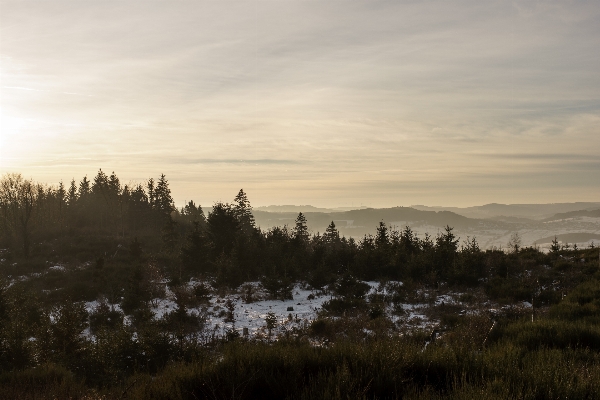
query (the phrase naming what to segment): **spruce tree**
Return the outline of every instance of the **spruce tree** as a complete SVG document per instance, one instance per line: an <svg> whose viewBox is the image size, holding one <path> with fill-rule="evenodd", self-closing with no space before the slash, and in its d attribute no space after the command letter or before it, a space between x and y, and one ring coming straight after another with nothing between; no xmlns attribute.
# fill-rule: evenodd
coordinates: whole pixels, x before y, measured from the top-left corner
<svg viewBox="0 0 600 400"><path fill-rule="evenodd" d="M235 246L240 227L233 207L229 204L219 202L215 204L207 219L208 233L212 243L215 258L223 254L225 255L229 255Z"/></svg>
<svg viewBox="0 0 600 400"><path fill-rule="evenodd" d="M255 228L255 222L254 217L252 213L252 208L245 192L241 188L240 190L234 199L234 211L242 229L248 231Z"/></svg>
<svg viewBox="0 0 600 400"><path fill-rule="evenodd" d="M181 250L181 260L184 266L190 270L198 272L207 272L206 269L208 258L209 245L208 240L204 235L198 221L193 221L194 227L191 232L187 235L185 244Z"/></svg>
<svg viewBox="0 0 600 400"><path fill-rule="evenodd" d="M376 246L380 249L384 249L388 247L389 243L388 229L385 223L386 222L380 221L378 228L377 226L377 231L375 239Z"/></svg>
<svg viewBox="0 0 600 400"><path fill-rule="evenodd" d="M67 194L64 185L61 180L55 194L57 202L58 221L60 230L62 230L64 223L66 209L67 201Z"/></svg>
<svg viewBox="0 0 600 400"><path fill-rule="evenodd" d="M91 191L90 186L90 182L87 178L87 176L84 176L79 185L78 194L78 199L85 202L87 199Z"/></svg>
<svg viewBox="0 0 600 400"><path fill-rule="evenodd" d="M147 183L147 197L150 208L154 208L155 198L155 188L154 179L150 178Z"/></svg>
<svg viewBox="0 0 600 400"><path fill-rule="evenodd" d="M326 230L323 236L325 243L329 244L333 244L338 242L340 238L339 236L339 232L336 228L336 227L333 220L326 229Z"/></svg>
<svg viewBox="0 0 600 400"><path fill-rule="evenodd" d="M295 227L293 231L294 238L302 242L308 242L309 238L309 233L307 225L307 221L304 215L300 212L297 217L295 221Z"/></svg>
<svg viewBox="0 0 600 400"><path fill-rule="evenodd" d="M67 204L70 208L74 207L77 201L77 188L76 183L74 179L72 179L70 185L67 196Z"/></svg>
<svg viewBox="0 0 600 400"><path fill-rule="evenodd" d="M162 235L163 246L163 250L169 254L174 252L177 244L178 234L176 230L177 223L173 219L169 214L167 216L165 223L161 231Z"/></svg>
<svg viewBox="0 0 600 400"><path fill-rule="evenodd" d="M173 203L174 203L168 183L164 174L161 174L155 190L155 201L154 208L161 212L165 214L170 214L174 209Z"/></svg>
<svg viewBox="0 0 600 400"><path fill-rule="evenodd" d="M202 227L206 224L206 218L202 209L201 205L196 206L195 202L191 200L181 209L181 214L185 217L190 221L194 223L197 222L201 225L199 226Z"/></svg>

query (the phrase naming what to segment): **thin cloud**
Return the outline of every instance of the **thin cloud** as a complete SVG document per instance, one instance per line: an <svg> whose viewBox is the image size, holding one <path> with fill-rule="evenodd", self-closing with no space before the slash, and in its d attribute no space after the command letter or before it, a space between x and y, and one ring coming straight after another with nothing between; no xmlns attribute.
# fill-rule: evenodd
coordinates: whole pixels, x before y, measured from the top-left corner
<svg viewBox="0 0 600 400"><path fill-rule="evenodd" d="M507 176L523 182L515 196L540 196L536 201L554 201L548 195L576 182L585 196L600 196L599 188L575 176L597 168L598 126L600 122L600 59L600 5L596 2L466 2L205 2L183 3L96 2L6 3L0 16L2 71L2 114L11 117L3 125L0 168L24 171L34 167L37 179L53 182L77 172L93 174L99 159L126 179L166 170L183 197L202 189L218 194L248 180L254 181L257 200L273 203L319 192L322 205L339 206L360 192L383 205L396 205L411 181L411 198L404 203L427 203L436 196L469 205L488 195L459 190L480 185L490 196L515 189ZM38 162L51 158L55 166L75 153L91 160L42 172ZM564 170L554 184L535 174L560 170ZM484 181L464 173L470 169L489 174ZM285 194L277 189L290 182Z"/></svg>

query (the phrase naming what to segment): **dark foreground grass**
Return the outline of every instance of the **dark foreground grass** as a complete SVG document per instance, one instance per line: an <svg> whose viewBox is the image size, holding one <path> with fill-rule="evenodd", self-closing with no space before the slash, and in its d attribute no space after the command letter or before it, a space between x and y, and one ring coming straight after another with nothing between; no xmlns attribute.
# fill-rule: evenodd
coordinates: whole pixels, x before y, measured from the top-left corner
<svg viewBox="0 0 600 400"><path fill-rule="evenodd" d="M546 399L559 398L592 399L600 397L600 356L597 351L584 347L549 348L542 345L535 348L501 339L482 351L463 347L449 347L442 341L426 347L410 338L395 338L362 343L340 342L328 348L321 348L298 342L284 342L273 344L238 342L228 343L200 361L189 363L173 363L157 375L137 374L120 384L99 391L86 388L85 382L79 381L66 370L52 364L16 373L4 373L0 378L0 398L103 398L158 399L316 399L378 398L385 399L416 398ZM537 332L536 324L529 324Z"/></svg>

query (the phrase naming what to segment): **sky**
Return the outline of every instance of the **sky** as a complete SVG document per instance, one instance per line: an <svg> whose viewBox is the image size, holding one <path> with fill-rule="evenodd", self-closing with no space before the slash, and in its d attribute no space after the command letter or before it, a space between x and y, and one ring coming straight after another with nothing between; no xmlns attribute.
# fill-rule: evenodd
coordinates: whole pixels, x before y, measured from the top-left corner
<svg viewBox="0 0 600 400"><path fill-rule="evenodd" d="M140 183L165 173L177 205L191 199L207 207L216 201L231 201L242 187L254 206L277 204L310 204L323 207L348 206L392 207L412 205L467 206L491 203L537 203L599 201L600 193L600 1L228 1L47 1L0 1L0 173L16 172L48 185L94 177L99 168L117 174L123 183Z"/></svg>

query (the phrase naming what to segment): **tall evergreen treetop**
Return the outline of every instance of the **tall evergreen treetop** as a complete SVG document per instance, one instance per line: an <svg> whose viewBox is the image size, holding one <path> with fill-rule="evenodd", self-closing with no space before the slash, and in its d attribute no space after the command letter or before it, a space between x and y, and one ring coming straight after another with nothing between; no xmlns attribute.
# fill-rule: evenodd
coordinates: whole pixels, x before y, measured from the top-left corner
<svg viewBox="0 0 600 400"><path fill-rule="evenodd" d="M174 209L174 203L168 183L164 174L161 174L155 190L155 201L154 208L166 214L170 214Z"/></svg>
<svg viewBox="0 0 600 400"><path fill-rule="evenodd" d="M223 254L225 255L229 255L235 246L238 230L240 229L239 222L235 214L233 207L229 204L218 202L213 205L213 209L209 214L207 219L208 231L209 236L212 242L214 254L217 257Z"/></svg>
<svg viewBox="0 0 600 400"><path fill-rule="evenodd" d="M295 221L295 227L293 233L294 233L294 237L298 240L304 241L308 241L309 237L309 234L307 225L307 221L304 215L300 212L297 217Z"/></svg>
<svg viewBox="0 0 600 400"><path fill-rule="evenodd" d="M254 217L252 213L252 208L245 192L241 188L240 190L234 199L234 211L238 220L243 228L255 228L255 222Z"/></svg>
<svg viewBox="0 0 600 400"><path fill-rule="evenodd" d="M193 200L190 200L181 210L181 214L185 216L194 223L197 222L203 225L206 221L206 219L202 208L199 204L197 207Z"/></svg>
<svg viewBox="0 0 600 400"><path fill-rule="evenodd" d="M111 196L116 196L120 194L122 190L119 179L113 171L111 175L108 179L107 184Z"/></svg>
<svg viewBox="0 0 600 400"><path fill-rule="evenodd" d="M65 189L65 187L62 180L61 180L57 189L56 190L56 196L58 200L61 205L66 202L67 198L67 193Z"/></svg>
<svg viewBox="0 0 600 400"><path fill-rule="evenodd" d="M377 234L376 232L375 242L378 248L384 248L388 246L389 244L389 240L388 229L385 223L386 222L380 221L379 225L377 228Z"/></svg>
<svg viewBox="0 0 600 400"><path fill-rule="evenodd" d="M67 195L67 203L70 207L74 206L77 200L77 188L76 183L74 179L72 179L70 185Z"/></svg>
<svg viewBox="0 0 600 400"><path fill-rule="evenodd" d="M96 176L92 185L92 193L96 195L106 195L106 191L108 187L108 178L106 174L100 169L99 170Z"/></svg>
<svg viewBox="0 0 600 400"><path fill-rule="evenodd" d="M151 208L155 207L154 206L156 193L155 195L155 186L154 179L150 178L147 183L147 196L148 202Z"/></svg>
<svg viewBox="0 0 600 400"><path fill-rule="evenodd" d="M84 199L90 194L91 190L90 186L90 182L87 178L87 176L84 176L79 185L78 196L78 198L83 200Z"/></svg>
<svg viewBox="0 0 600 400"><path fill-rule="evenodd" d="M323 238L326 243L335 243L340 240L339 233L339 232L336 227L334 221L332 221L326 229Z"/></svg>
<svg viewBox="0 0 600 400"><path fill-rule="evenodd" d="M453 232L453 228L447 225L444 229L444 233L438 234L436 238L436 246L438 250L442 250L449 251L453 253L457 252L459 241L460 239L455 236Z"/></svg>

